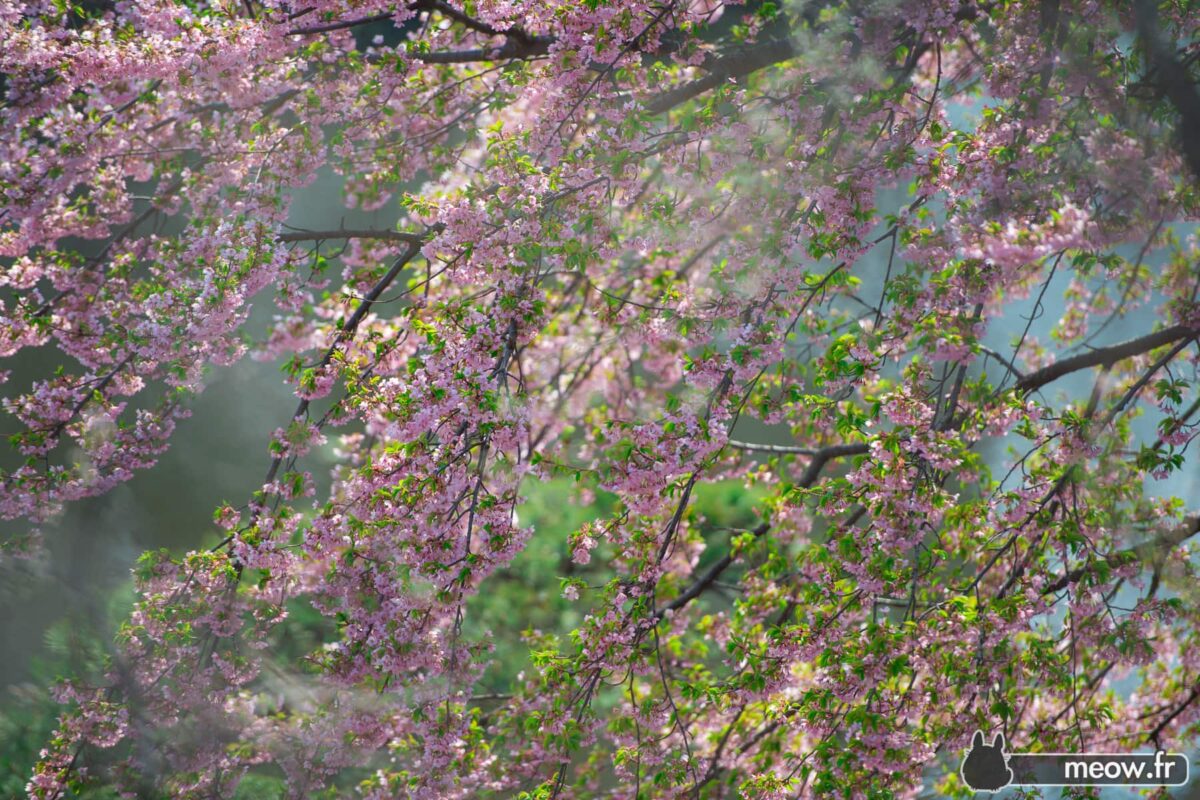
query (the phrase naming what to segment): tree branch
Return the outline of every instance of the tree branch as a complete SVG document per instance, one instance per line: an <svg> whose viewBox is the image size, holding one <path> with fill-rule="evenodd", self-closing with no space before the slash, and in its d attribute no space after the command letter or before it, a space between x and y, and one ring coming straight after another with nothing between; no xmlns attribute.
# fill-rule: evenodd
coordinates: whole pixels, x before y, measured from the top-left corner
<svg viewBox="0 0 1200 800"><path fill-rule="evenodd" d="M1173 49L1165 40L1158 21L1157 3L1152 0L1137 0L1134 5L1135 21L1138 35L1147 54L1151 74L1146 77L1162 91L1180 116L1179 134L1185 158L1195 177L1200 178L1200 95L1186 67L1178 61Z"/></svg>
<svg viewBox="0 0 1200 800"><path fill-rule="evenodd" d="M735 561L735 554L731 551L713 564L682 593L660 609L658 613L659 618L670 612L676 611L684 607L701 594ZM761 537L770 527L768 523L762 523L752 531L756 538Z"/></svg>
<svg viewBox="0 0 1200 800"><path fill-rule="evenodd" d="M1158 738L1168 725L1181 714L1194 702L1200 697L1200 683L1197 683L1183 702L1178 705L1167 716L1163 718L1147 737L1146 741L1158 744Z"/></svg>
<svg viewBox="0 0 1200 800"><path fill-rule="evenodd" d="M1022 393L1030 393L1070 373L1097 366L1111 367L1122 360L1148 352L1158 347L1174 343L1186 337L1195 337L1200 331L1183 325L1176 325L1113 346L1095 349L1060 361L1026 375L1017 381L1015 388Z"/></svg>
<svg viewBox="0 0 1200 800"><path fill-rule="evenodd" d="M415 6L437 11L446 17L468 28L487 35L510 35L516 38L528 38L527 34L519 28L514 28L508 31L501 31L454 8L442 0L426 0L426 2L420 2Z"/></svg>
<svg viewBox="0 0 1200 800"><path fill-rule="evenodd" d="M414 11L436 11L451 20L469 29L488 36L502 36L506 39L505 43L494 48L476 48L467 50L419 53L408 53L411 58L426 63L465 63L478 61L529 58L546 54L555 37L531 35L520 27L500 30L457 9L442 0L418 0L407 7ZM312 35L346 29L388 20L395 16L395 12L385 12L374 15L310 26L290 29L287 34L297 36Z"/></svg>
<svg viewBox="0 0 1200 800"><path fill-rule="evenodd" d="M796 484L805 488L811 487L816 481L827 462L833 459L850 456L867 454L870 446L865 443L854 443L852 444L834 445L815 452L812 459L799 479Z"/></svg>
<svg viewBox="0 0 1200 800"><path fill-rule="evenodd" d="M396 14L393 12L386 12L370 16L331 22L324 24L290 29L287 35L312 35L346 29L391 19Z"/></svg>
<svg viewBox="0 0 1200 800"><path fill-rule="evenodd" d="M766 41L737 53L715 59L712 63L709 74L701 78L656 95L648 100L645 105L646 110L652 113L661 113L714 88L729 80L738 78L793 57L796 52L791 40L775 39Z"/></svg>
<svg viewBox="0 0 1200 800"><path fill-rule="evenodd" d="M1113 569L1138 561L1152 561L1164 555L1172 549L1200 532L1200 513L1186 519L1184 523L1171 530L1149 540L1109 555L1099 561ZM1044 594L1054 594L1077 582L1096 569L1098 561L1092 561L1067 572L1042 590Z"/></svg>
<svg viewBox="0 0 1200 800"><path fill-rule="evenodd" d="M824 451L820 449L789 445L779 445L754 443L737 440L729 440L727 444L736 449L748 451L813 456ZM855 455L866 451L864 446L856 444L838 445L825 449L829 451L840 451L831 453L828 457L835 457L839 455Z"/></svg>
<svg viewBox="0 0 1200 800"><path fill-rule="evenodd" d="M551 44L556 40L552 37L538 36L523 38L510 37L503 45L493 48L479 48L457 51L445 51L421 53L410 53L411 58L425 63L438 64L467 63L481 61L493 61L530 58L546 55Z"/></svg>
<svg viewBox="0 0 1200 800"><path fill-rule="evenodd" d="M713 564L682 593L660 609L658 613L659 620L667 612L681 609L705 591L735 561L735 554L731 551ZM814 457L799 480L798 485L808 488L816 481L827 462L834 458L868 453L869 449L866 444L854 443L852 444L834 445L818 450L807 452ZM763 522L752 531L755 537L760 537L769 530L770 524Z"/></svg>
<svg viewBox="0 0 1200 800"><path fill-rule="evenodd" d="M980 345L980 350L997 361L1008 370L1008 372L1019 380L1025 377L1023 373L1015 367L1015 365L1008 359L995 350L984 345Z"/></svg>
<svg viewBox="0 0 1200 800"><path fill-rule="evenodd" d="M322 369L330 363L339 346L344 342L354 337L360 324L374 304L420 251L424 237L414 237L405 250L394 262L387 272L372 288L338 330L333 342L326 351L317 368ZM283 455L278 455L273 458L263 483L268 484L274 480L284 459ZM296 419L306 414L311 402L308 398L302 398L291 418ZM229 543L234 538L233 533L212 549L218 549ZM431 234L441 228L431 228Z"/></svg>
<svg viewBox="0 0 1200 800"><path fill-rule="evenodd" d="M278 242L294 242L317 241L332 239L351 239L356 238L398 241L411 244L425 242L428 238L422 235L382 229L340 229L336 230L315 231L311 230L299 230L279 235Z"/></svg>

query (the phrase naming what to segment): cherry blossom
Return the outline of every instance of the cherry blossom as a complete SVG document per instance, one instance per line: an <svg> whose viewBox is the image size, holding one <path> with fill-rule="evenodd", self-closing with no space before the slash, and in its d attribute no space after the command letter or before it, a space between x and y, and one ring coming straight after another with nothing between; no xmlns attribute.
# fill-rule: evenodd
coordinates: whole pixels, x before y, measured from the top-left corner
<svg viewBox="0 0 1200 800"><path fill-rule="evenodd" d="M1184 467L1197 428L1198 242L1184 228L1198 218L1196 12L1176 3L934 0L855 3L497 0L14 3L0 0L0 346L12 457L4 462L0 515L32 526L0 551L28 558L42 522L153 467L209 376L245 357L281 361L297 400L263 436L264 480L213 513L217 546L144 555L135 568L137 599L100 684L65 683L60 722L27 787L31 797L62 798L93 784L178 797L230 797L248 773L282 773L291 797L531 798L912 797L926 789L962 795L957 751L980 728L1054 751L1187 746L1200 732L1200 607L1193 591L1199 514ZM568 635L517 628L530 661L498 700L477 693L491 648L464 621L537 534L518 511L530 482L574 481L581 504L610 497L611 508L558 543L573 572L556 589L581 620ZM292 212L330 172L340 178L344 208L385 215L388 225L296 228ZM714 530L694 509L703 487L737 480L766 493L745 530ZM325 617L327 639L291 661L274 652L298 603ZM270 332L254 342L247 333L251 307L274 306ZM314 450L336 459L327 492L312 476ZM765 424L790 443L755 441Z"/></svg>

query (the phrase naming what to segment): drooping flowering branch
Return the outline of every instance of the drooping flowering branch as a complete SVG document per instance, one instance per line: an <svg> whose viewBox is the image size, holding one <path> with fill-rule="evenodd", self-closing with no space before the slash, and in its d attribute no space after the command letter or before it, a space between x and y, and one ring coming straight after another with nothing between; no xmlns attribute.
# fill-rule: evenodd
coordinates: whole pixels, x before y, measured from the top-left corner
<svg viewBox="0 0 1200 800"><path fill-rule="evenodd" d="M249 773L283 772L291 796L441 797L873 797L961 791L954 749L982 727L1053 750L1188 743L1199 726L1194 506L1175 483L1196 432L1197 243L1178 231L1198 215L1188 111L1196 82L1195 13L1144 2L501 2L125 3L64 6L1 1L0 355L36 354L44 372L4 371L14 454L4 468L0 515L39 521L152 467L207 374L246 355L282 361L299 400L269 439L266 477L242 505L217 509L218 543L185 555L147 554L136 567L137 602L102 685L67 684L61 723L28 787L34 797L62 797L92 782L175 797L230 796ZM491 636L528 645L529 668L502 675L503 692L475 691L489 669L488 642L467 623L536 535L519 508L532 483L565 479L601 513L556 544L571 565L561 594L583 610L572 631L531 631L517 618ZM394 212L385 224L288 225L323 169L341 175L347 208ZM730 480L760 489L754 519L731 533L704 520L696 498ZM278 655L297 607L323 618L320 647ZM338 463L327 493L303 470L308 453L331 442ZM278 309L263 342L244 336L251 301ZM786 432L788 443L756 443L755 422Z"/></svg>

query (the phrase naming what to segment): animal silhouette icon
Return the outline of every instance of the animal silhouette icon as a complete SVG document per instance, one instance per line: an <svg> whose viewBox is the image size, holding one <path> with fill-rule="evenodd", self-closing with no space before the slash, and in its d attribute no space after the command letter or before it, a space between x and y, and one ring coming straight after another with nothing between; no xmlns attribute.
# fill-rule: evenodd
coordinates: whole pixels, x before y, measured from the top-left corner
<svg viewBox="0 0 1200 800"><path fill-rule="evenodd" d="M985 744L982 732L977 729L972 740L972 745L961 765L961 776L968 787L975 791L996 792L1010 784L1014 776L1012 771L1008 766L1007 756L1005 752L1006 744L1003 733L997 733L990 745Z"/></svg>

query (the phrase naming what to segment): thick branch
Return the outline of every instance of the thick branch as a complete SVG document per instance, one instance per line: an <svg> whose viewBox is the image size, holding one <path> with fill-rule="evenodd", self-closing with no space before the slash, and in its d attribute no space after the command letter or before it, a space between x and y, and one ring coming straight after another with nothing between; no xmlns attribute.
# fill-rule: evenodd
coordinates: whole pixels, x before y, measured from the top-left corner
<svg viewBox="0 0 1200 800"><path fill-rule="evenodd" d="M479 61L529 58L546 54L555 39L551 37L531 35L518 26L503 31L468 15L441 0L418 0L408 7L415 11L436 11L451 20L471 30L490 36L504 36L506 41L502 45L492 48L476 48L467 50L419 53L409 53L413 59L426 63L465 63ZM386 12L378 14L288 30L289 35L312 35L346 29L388 20L394 18L396 12Z"/></svg>
<svg viewBox="0 0 1200 800"><path fill-rule="evenodd" d="M388 271L372 288L338 330L334 341L329 347L319 363L318 368L323 368L331 362L338 348L343 342L353 338L360 324L374 304L420 251L424 238L420 237L413 237L406 249L395 261ZM272 461L263 484L271 483L275 478L283 462L283 455L277 455ZM310 405L310 399L304 398L299 403L291 418L296 419L306 414ZM214 548L218 549L232 540L232 534ZM431 233L438 229L430 228Z"/></svg>
<svg viewBox="0 0 1200 800"><path fill-rule="evenodd" d="M1175 325L1138 338L1108 347L1099 348L1060 361L1026 375L1017 381L1015 388L1022 393L1032 392L1071 373L1097 366L1111 367L1122 360L1146 353L1158 347L1174 343L1182 339L1194 337L1200 332L1185 325Z"/></svg>
<svg viewBox="0 0 1200 800"><path fill-rule="evenodd" d="M1008 359L995 350L986 346L980 345L981 351L994 359L1007 369L1009 373L1019 380L1024 379L1024 374Z"/></svg>
<svg viewBox="0 0 1200 800"><path fill-rule="evenodd" d="M819 449L815 449L796 446L761 444L750 443L729 439L728 445L738 450L763 452L779 454L812 456L811 460L798 482L800 486L807 487L814 483L828 461L832 459L867 454L869 450L869 445L861 443L834 445Z"/></svg>
<svg viewBox="0 0 1200 800"><path fill-rule="evenodd" d="M324 24L292 29L288 31L288 35L312 35L346 29L387 20L394 17L394 12L385 12L370 16L331 22Z"/></svg>
<svg viewBox="0 0 1200 800"><path fill-rule="evenodd" d="M510 31L501 31L454 8L441 0L432 0L416 4L417 6L437 11L444 16L457 22L473 30L489 35L499 35L510 34L515 38L528 38L524 31L515 28Z"/></svg>
<svg viewBox="0 0 1200 800"><path fill-rule="evenodd" d="M1179 133L1185 157L1194 175L1200 179L1200 95L1186 67L1179 62L1172 47L1165 40L1158 21L1157 4L1154 0L1139 0L1135 4L1135 18L1138 35L1146 51L1151 72L1147 77L1165 94L1180 116Z"/></svg>
<svg viewBox="0 0 1200 800"><path fill-rule="evenodd" d="M745 451L799 455L813 455L815 449L798 446L786 445L760 444L730 439L727 443L732 448Z"/></svg>
<svg viewBox="0 0 1200 800"><path fill-rule="evenodd" d="M862 443L852 443L854 444L835 445L816 451L804 472L796 483L799 487L808 488L814 484L828 461L838 458L865 454L869 452L869 445Z"/></svg>
<svg viewBox="0 0 1200 800"><path fill-rule="evenodd" d="M714 88L727 81L739 78L796 56L797 52L792 41L783 38L766 40L734 53L711 60L703 66L711 71L704 77L654 96L646 102L645 108L652 113L661 113ZM974 21L978 16L978 8L961 8L954 14L957 21ZM897 70L905 75L914 68L921 48L914 48L908 62ZM980 9L990 10L992 3L980 4ZM815 25L817 20L810 19L808 24Z"/></svg>
<svg viewBox="0 0 1200 800"><path fill-rule="evenodd" d="M814 456L820 453L826 453L826 458L848 455L854 455L866 452L865 445L854 444L833 446L823 449L789 445L762 444L729 439L728 445L736 449L747 451Z"/></svg>
<svg viewBox="0 0 1200 800"><path fill-rule="evenodd" d="M1044 594L1056 593L1077 582L1096 569L1097 563L1102 563L1111 568L1116 568L1136 562L1156 561L1175 547L1200 532L1200 513L1189 518L1179 526L1147 541L1111 554L1097 562L1093 561L1070 570L1042 590Z"/></svg>
<svg viewBox="0 0 1200 800"><path fill-rule="evenodd" d="M445 51L421 53L411 53L410 57L421 62L436 64L467 63L482 61L494 61L531 58L546 55L551 44L555 41L553 37L540 36L523 38L512 36L501 46L493 48L479 48L457 51Z"/></svg>
<svg viewBox="0 0 1200 800"><path fill-rule="evenodd" d="M668 611L675 611L681 609L705 591L735 561L735 554L731 551L713 564L677 597L659 609L659 618ZM819 450L807 452L814 457L797 483L800 487L807 488L814 484L828 461L835 458L868 453L868 445L859 443L830 446ZM770 526L766 523L762 523L753 530L755 537L759 537L766 533Z"/></svg>
<svg viewBox="0 0 1200 800"><path fill-rule="evenodd" d="M731 551L713 564L682 593L664 606L659 612L660 617L668 612L673 612L682 608L703 593L735 560L735 554ZM754 537L759 537L766 533L770 526L766 523L762 523L753 530Z"/></svg>
<svg viewBox="0 0 1200 800"><path fill-rule="evenodd" d="M1193 688L1183 702L1161 720L1155 728L1150 733L1147 737L1146 741L1157 744L1159 736L1166 728L1169 725L1193 703L1200 698L1200 682Z"/></svg>
<svg viewBox="0 0 1200 800"><path fill-rule="evenodd" d="M727 81L741 77L793 57L796 53L792 41L781 39L766 41L733 55L721 57L712 62L709 74L704 77L656 95L645 104L645 108L652 113L661 113L714 88Z"/></svg>
<svg viewBox="0 0 1200 800"><path fill-rule="evenodd" d="M423 243L427 237L422 235L382 229L340 229L336 230L315 231L311 230L299 230L279 235L278 240L282 242L294 242L319 241L333 239L351 239L355 238L388 240L409 243Z"/></svg>

